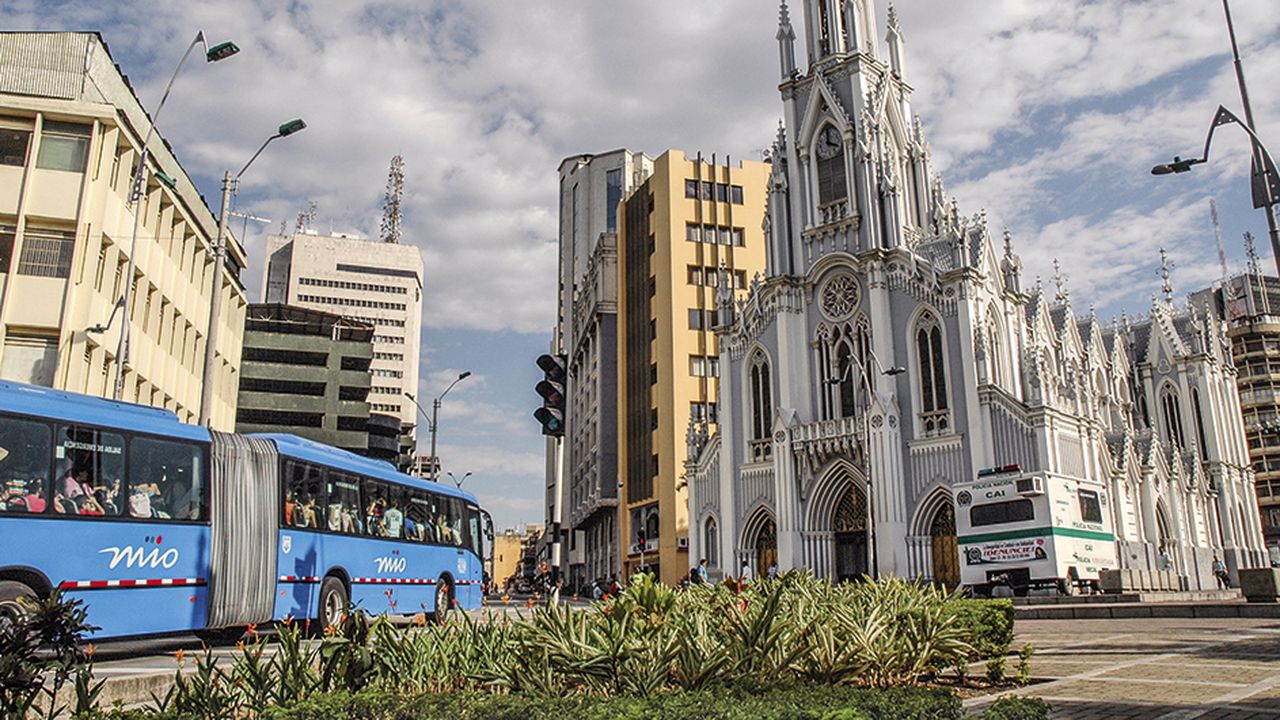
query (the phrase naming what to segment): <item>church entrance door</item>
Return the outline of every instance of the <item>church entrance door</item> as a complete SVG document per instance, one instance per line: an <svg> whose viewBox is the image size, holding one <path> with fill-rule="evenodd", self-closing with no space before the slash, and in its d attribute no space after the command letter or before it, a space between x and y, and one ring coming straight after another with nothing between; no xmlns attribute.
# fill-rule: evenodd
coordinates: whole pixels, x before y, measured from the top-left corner
<svg viewBox="0 0 1280 720"><path fill-rule="evenodd" d="M954 588L959 584L960 574L958 548L955 523L954 509L951 503L947 502L938 509L931 524L930 529L934 581L949 588Z"/></svg>
<svg viewBox="0 0 1280 720"><path fill-rule="evenodd" d="M777 538L776 525L772 518L768 518L765 522L757 536L755 545L756 563L754 570L757 576L763 577L768 573L769 569L777 564Z"/></svg>
<svg viewBox="0 0 1280 720"><path fill-rule="evenodd" d="M832 524L835 548L835 581L859 580L864 574L869 573L868 560L867 508L864 493L851 483L837 506Z"/></svg>

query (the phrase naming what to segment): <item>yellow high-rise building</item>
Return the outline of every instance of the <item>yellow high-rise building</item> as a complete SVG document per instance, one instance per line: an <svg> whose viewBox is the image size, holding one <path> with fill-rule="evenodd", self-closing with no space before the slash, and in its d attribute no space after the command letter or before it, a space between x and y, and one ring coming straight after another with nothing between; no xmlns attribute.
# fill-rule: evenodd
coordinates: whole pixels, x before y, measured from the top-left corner
<svg viewBox="0 0 1280 720"><path fill-rule="evenodd" d="M619 520L622 539L622 564L628 575L648 564L666 584L678 583L699 560L688 556L689 511L684 469L688 434L694 423L714 430L720 369L715 324L718 291L731 289L735 297L765 268L764 219L770 164L750 161L721 164L701 158L691 160L671 149L654 161L652 174L620 204L618 212L618 461L622 502Z"/></svg>
<svg viewBox="0 0 1280 720"><path fill-rule="evenodd" d="M173 410L186 423L197 419L204 377L204 355L214 277L222 297L214 370L211 427L229 432L234 425L247 298L238 275L246 260L241 244L228 236L225 263L215 269L213 248L218 222L158 131L150 139L147 180L136 206L129 203L132 176L151 121L97 33L0 33L0 378L112 398L122 326L130 324L128 360L121 375L121 399ZM119 308L128 289L129 311ZM141 213L135 239L135 211ZM132 251L134 273L128 277Z"/></svg>

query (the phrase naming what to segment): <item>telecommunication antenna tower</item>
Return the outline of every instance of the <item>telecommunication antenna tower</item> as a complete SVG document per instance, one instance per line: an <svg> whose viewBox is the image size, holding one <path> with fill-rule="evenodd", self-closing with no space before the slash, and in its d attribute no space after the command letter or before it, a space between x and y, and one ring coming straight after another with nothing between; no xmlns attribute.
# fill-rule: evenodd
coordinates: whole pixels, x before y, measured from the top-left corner
<svg viewBox="0 0 1280 720"><path fill-rule="evenodd" d="M383 242L399 244L401 236L401 201L403 193L404 177L404 164L402 155L396 154L391 160L383 206L383 217L381 222L380 231Z"/></svg>

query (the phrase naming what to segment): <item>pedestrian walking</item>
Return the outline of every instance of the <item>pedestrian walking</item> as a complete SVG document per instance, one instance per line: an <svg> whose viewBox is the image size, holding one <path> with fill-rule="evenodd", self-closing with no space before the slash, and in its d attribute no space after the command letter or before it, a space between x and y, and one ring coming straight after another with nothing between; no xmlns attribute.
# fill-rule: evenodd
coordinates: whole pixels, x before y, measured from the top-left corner
<svg viewBox="0 0 1280 720"><path fill-rule="evenodd" d="M740 573L740 586L745 589L747 585L754 580L754 573L748 561L744 561Z"/></svg>

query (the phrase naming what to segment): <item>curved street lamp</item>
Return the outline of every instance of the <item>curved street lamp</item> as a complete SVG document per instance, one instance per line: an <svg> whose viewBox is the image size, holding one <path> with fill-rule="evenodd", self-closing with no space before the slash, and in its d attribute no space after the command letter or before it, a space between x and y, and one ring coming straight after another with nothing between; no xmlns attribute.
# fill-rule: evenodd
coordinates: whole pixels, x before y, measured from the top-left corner
<svg viewBox="0 0 1280 720"><path fill-rule="evenodd" d="M873 579L878 579L878 560L875 550L875 522L873 490L871 471L872 467L869 456L870 440L870 414L873 398L878 401L871 385L871 377L863 360L855 354L847 356L853 361L836 377L830 378L826 381L828 385L837 386L852 372L855 367L859 370L867 397L867 407L862 414L864 439L863 453L864 477L866 488L867 555L867 567ZM874 353L868 349L868 354L881 375L890 377L905 373L907 368L900 366L885 368Z"/></svg>
<svg viewBox="0 0 1280 720"><path fill-rule="evenodd" d="M134 221L124 285L124 293L118 304L124 309L123 324L117 346L113 398L120 401L123 388L123 371L129 357L129 345L131 326L131 298L136 262L136 250L141 214L137 205L144 188L146 164L149 154L149 143L174 83L191 53L197 45L204 46L206 62L211 63L231 57L239 52L238 46L229 41L209 47L201 29L188 47L167 84L144 139L132 181L128 202L134 211ZM157 172L157 177L169 187L173 187L175 181L162 173Z"/></svg>
<svg viewBox="0 0 1280 720"><path fill-rule="evenodd" d="M455 484L458 489L460 490L465 480L473 474L472 472L466 472L460 479L455 477L451 471L446 473Z"/></svg>
<svg viewBox="0 0 1280 720"><path fill-rule="evenodd" d="M221 279L224 263L228 216L231 195L235 193L240 178L272 141L294 134L306 128L306 123L300 119L294 119L278 126L276 133L266 139L245 165L233 177L230 170L225 171L222 183L221 207L213 260L212 284L208 325L207 329L198 424L209 426L211 422L215 359L221 301Z"/></svg>
<svg viewBox="0 0 1280 720"><path fill-rule="evenodd" d="M1228 0L1222 1L1233 57L1233 63L1245 117L1243 121L1220 104L1205 142L1203 158L1183 159L1176 156L1172 162L1154 166L1151 171L1153 175L1177 174L1189 171L1195 165L1208 161L1210 144L1215 129L1222 125L1235 123L1249 135L1251 140L1251 172L1253 203L1255 208L1264 209L1267 221L1274 260L1280 272L1280 226L1276 214L1276 205L1280 203L1280 179L1273 159L1256 134L1254 120Z"/></svg>
<svg viewBox="0 0 1280 720"><path fill-rule="evenodd" d="M404 392L404 395L410 399L421 414L428 422L431 435L432 480L438 482L441 464L436 454L437 448L438 413L443 399L454 386L471 375L471 371L462 371L454 381L450 383L442 393L433 400L431 415L428 417L425 410L411 393Z"/></svg>

